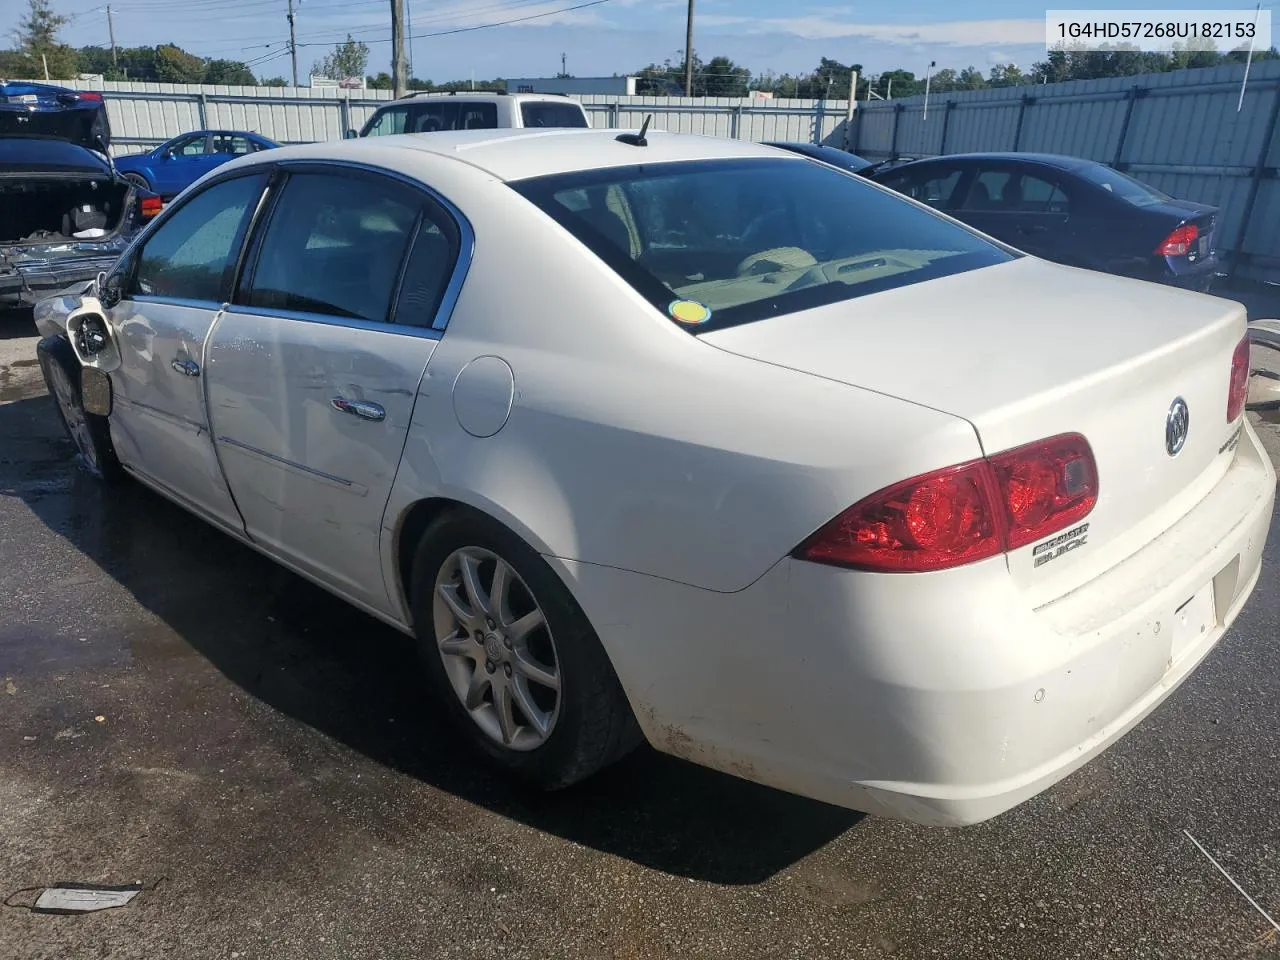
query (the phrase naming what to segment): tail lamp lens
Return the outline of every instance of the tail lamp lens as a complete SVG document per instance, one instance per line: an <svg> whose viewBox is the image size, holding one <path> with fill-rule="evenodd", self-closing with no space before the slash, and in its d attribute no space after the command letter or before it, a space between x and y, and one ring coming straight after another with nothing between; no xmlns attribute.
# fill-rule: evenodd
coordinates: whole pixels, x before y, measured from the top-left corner
<svg viewBox="0 0 1280 960"><path fill-rule="evenodd" d="M1246 335L1237 346L1232 357L1226 419L1228 423L1234 422L1242 413L1246 404L1250 371L1250 338Z"/></svg>
<svg viewBox="0 0 1280 960"><path fill-rule="evenodd" d="M992 457L949 467L887 487L857 503L818 530L792 553L798 558L825 564L882 572L923 572L953 568L1018 548L1074 524L1091 512L1098 498L1097 466L1087 440L1078 434L1067 434L1007 451Z"/></svg>

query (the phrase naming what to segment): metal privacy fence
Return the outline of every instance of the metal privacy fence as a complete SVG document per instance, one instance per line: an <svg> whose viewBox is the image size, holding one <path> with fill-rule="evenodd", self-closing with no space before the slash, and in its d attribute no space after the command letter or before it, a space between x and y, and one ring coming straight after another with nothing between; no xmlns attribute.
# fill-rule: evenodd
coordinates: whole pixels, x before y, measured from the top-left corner
<svg viewBox="0 0 1280 960"><path fill-rule="evenodd" d="M392 98L390 91L190 85L99 81L68 85L104 92L117 156L145 150L185 131L210 128L252 130L283 144L341 139L346 129L359 129L379 106ZM750 140L796 140L816 143L836 136L842 131L848 101L796 99L653 97L643 96L579 95L594 127L639 127L646 116L653 115L652 128Z"/></svg>
<svg viewBox="0 0 1280 960"><path fill-rule="evenodd" d="M1216 205L1223 211L1223 255L1234 276L1280 282L1280 60L1254 63L1241 101L1243 65L1087 81L931 95L926 115L924 97L857 105L848 148L870 159L928 156L976 151L1016 151L1067 154L1108 163L1175 197Z"/></svg>

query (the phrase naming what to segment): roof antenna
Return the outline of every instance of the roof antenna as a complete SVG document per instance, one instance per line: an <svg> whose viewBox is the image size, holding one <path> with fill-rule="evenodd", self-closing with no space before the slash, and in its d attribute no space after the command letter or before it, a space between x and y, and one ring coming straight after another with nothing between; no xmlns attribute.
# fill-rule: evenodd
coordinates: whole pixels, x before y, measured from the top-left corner
<svg viewBox="0 0 1280 960"><path fill-rule="evenodd" d="M645 119L640 129L638 134L626 133L618 135L615 139L620 142L630 145L640 147L644 147L648 145L646 134L647 130L652 119L651 113Z"/></svg>

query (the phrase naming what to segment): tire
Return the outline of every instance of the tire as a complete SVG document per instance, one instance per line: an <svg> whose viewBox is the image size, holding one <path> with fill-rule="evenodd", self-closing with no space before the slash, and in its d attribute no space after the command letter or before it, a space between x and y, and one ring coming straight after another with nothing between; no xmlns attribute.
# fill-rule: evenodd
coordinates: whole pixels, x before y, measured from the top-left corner
<svg viewBox="0 0 1280 960"><path fill-rule="evenodd" d="M76 447L80 464L84 470L102 482L113 483L123 478L124 473L111 442L108 418L87 413L83 407L80 380L80 364L69 342L61 334L44 338L37 345L37 354L48 391L53 398L66 433Z"/></svg>
<svg viewBox="0 0 1280 960"><path fill-rule="evenodd" d="M501 524L475 511L461 507L437 518L424 532L413 561L410 597L420 652L431 688L444 704L455 729L479 756L508 776L548 791L569 786L615 762L640 743L642 737L619 681L590 623L558 576L535 551ZM484 600L478 612L461 580L462 560L471 561ZM507 601L496 605L492 599L497 563L506 564ZM498 612L490 626L473 616L472 628L462 631L459 613ZM463 699L474 686L479 697L469 709ZM500 703L509 704L509 723L504 725ZM559 690L543 684L553 674Z"/></svg>
<svg viewBox="0 0 1280 960"><path fill-rule="evenodd" d="M150 183L143 175L133 172L127 172L123 174L124 179L141 188L149 192L153 192Z"/></svg>

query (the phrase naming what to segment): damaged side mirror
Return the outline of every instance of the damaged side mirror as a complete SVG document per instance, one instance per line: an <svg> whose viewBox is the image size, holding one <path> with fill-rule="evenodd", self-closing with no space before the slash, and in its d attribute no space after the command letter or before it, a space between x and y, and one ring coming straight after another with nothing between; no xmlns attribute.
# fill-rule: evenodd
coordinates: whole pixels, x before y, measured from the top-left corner
<svg viewBox="0 0 1280 960"><path fill-rule="evenodd" d="M82 366L108 372L117 368L120 363L120 353L105 313L106 309L96 297L85 296L81 300L81 304L67 315L66 326L67 337Z"/></svg>

